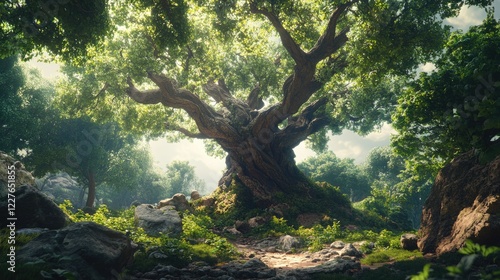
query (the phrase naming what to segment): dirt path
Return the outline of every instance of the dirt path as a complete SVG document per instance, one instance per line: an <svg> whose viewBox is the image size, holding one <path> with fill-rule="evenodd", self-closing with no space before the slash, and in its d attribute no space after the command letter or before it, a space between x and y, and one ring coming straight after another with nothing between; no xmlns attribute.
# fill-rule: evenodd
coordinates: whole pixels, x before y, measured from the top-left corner
<svg viewBox="0 0 500 280"><path fill-rule="evenodd" d="M313 253L303 250L292 251L285 252L277 248L277 239L273 239L269 238L261 240L256 240L248 238L240 238L233 243L238 250L242 253L245 259L258 258L271 268L277 268L285 270L301 268L314 267L333 259L338 256L338 250L327 248L319 252Z"/></svg>

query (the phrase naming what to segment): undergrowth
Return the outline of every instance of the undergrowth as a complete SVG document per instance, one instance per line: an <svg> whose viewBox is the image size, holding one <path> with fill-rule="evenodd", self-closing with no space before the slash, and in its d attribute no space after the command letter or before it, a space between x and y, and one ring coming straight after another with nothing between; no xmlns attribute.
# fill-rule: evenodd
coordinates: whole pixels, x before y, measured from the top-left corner
<svg viewBox="0 0 500 280"><path fill-rule="evenodd" d="M134 219L134 215L135 207L120 211L114 212L109 210L106 205L101 205L93 215L91 215L80 210L73 212L71 203L68 200L59 206L70 218L74 222L81 222L86 221L98 223L110 228L128 234L134 243L139 244L140 250L136 253L134 263L130 269L145 271L149 270L159 263L183 267L194 261L202 261L213 264L230 260L234 258L238 255L237 251L232 244L225 239L212 232L214 223L209 216L200 214L196 215L186 212L182 216L183 232L181 236L177 238L171 237L166 234L162 234L158 237L154 237L147 235L143 229L135 226ZM149 258L152 254L160 257L157 258Z"/></svg>

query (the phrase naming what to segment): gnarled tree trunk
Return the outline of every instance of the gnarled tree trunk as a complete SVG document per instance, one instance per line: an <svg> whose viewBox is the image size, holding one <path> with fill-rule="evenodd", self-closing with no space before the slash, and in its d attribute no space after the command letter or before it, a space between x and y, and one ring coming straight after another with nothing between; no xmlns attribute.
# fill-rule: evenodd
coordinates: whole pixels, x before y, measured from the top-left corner
<svg viewBox="0 0 500 280"><path fill-rule="evenodd" d="M184 109L196 123L198 131L194 132L178 126L167 125L167 129L179 131L189 137L215 140L228 154L228 169L221 183L235 175L251 192L255 201L266 207L276 202L277 193L287 194L293 192L307 195L311 187L309 182L299 171L295 164L293 149L310 135L324 127L329 121L328 116L319 109L327 103L328 98L322 98L312 102L300 111L300 109L323 84L315 79L316 65L329 57L347 42L347 28L337 33L336 25L339 18L352 3L340 5L331 15L327 27L312 49L307 52L301 49L281 23L278 17L270 11L261 9L251 3L251 12L265 16L273 25L277 31L285 48L296 63L293 74L283 84L283 97L281 102L262 110L263 102L259 95L259 86L255 87L249 94L247 100L241 100L232 96L223 79L208 82L203 88L206 93L226 108L225 112L217 111L190 91L179 87L175 81L165 76L148 72L149 77L159 88L142 92L136 88L131 79L127 79L129 86L127 93L133 100L143 104L162 104L168 107ZM340 63L339 68L344 67L345 63Z"/></svg>

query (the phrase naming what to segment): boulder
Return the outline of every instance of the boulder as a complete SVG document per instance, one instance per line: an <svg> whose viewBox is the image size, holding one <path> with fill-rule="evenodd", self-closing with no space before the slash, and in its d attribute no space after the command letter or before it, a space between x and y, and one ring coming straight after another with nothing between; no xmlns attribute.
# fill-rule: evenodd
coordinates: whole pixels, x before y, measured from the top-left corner
<svg viewBox="0 0 500 280"><path fill-rule="evenodd" d="M9 173L12 177L14 171L15 173L15 177L14 184L16 188L17 188L23 185L28 185L35 186L35 179L29 171L25 170L24 166L21 162L17 161L12 157L0 151L0 197L3 198L7 196L7 186L9 182Z"/></svg>
<svg viewBox="0 0 500 280"><path fill-rule="evenodd" d="M284 250L284 251L288 251L292 249L293 248L299 248L301 244L300 240L298 238L288 235L284 235L286 236L281 236L278 241L278 248Z"/></svg>
<svg viewBox="0 0 500 280"><path fill-rule="evenodd" d="M415 234L410 233L406 233L402 235L400 239L400 244L402 249L412 251L418 249L417 243L418 239L417 235Z"/></svg>
<svg viewBox="0 0 500 280"><path fill-rule="evenodd" d="M62 279L53 274L58 271L64 271L74 276L70 279L114 279L120 276L120 272L131 260L135 251L135 245L131 243L130 239L121 233L91 222L85 222L71 225L63 229L50 231L43 233L20 249L17 253L17 260L21 263L27 265L31 264L42 265L45 269L41 274L52 279Z"/></svg>
<svg viewBox="0 0 500 280"><path fill-rule="evenodd" d="M191 192L190 197L191 201L197 200L201 198L201 196L197 190L195 190Z"/></svg>
<svg viewBox="0 0 500 280"><path fill-rule="evenodd" d="M338 249L343 249L345 247L345 243L341 241L335 241L331 243L330 246L331 248Z"/></svg>
<svg viewBox="0 0 500 280"><path fill-rule="evenodd" d="M16 187L15 195L15 209L12 217L18 218L15 222L16 229L25 228L39 228L58 229L64 227L67 223L67 218L63 211L49 198L34 187L29 185L23 185ZM2 198L0 201L0 212L2 217L0 220L0 227L3 228L7 225L7 217L9 206L7 198Z"/></svg>
<svg viewBox="0 0 500 280"><path fill-rule="evenodd" d="M78 182L72 177L66 173L62 172L60 173L51 175L41 180L37 180L40 191L48 196L57 203L59 204L66 200L70 200L74 206L79 207L83 206L80 197L81 189L82 189Z"/></svg>
<svg viewBox="0 0 500 280"><path fill-rule="evenodd" d="M354 247L354 245L350 243L348 243L339 251L339 255L342 256L346 256L355 257L357 258L362 256L362 253Z"/></svg>
<svg viewBox="0 0 500 280"><path fill-rule="evenodd" d="M246 221L242 221L238 220L235 222L234 228L238 231L244 234L249 233L251 230L250 224Z"/></svg>
<svg viewBox="0 0 500 280"><path fill-rule="evenodd" d="M178 212L171 206L166 206L159 209L154 208L153 205L145 204L141 204L135 208L135 214L134 216L137 226L143 228L147 234L153 236L157 236L161 233L168 234L172 236L177 236L181 234L182 230L182 222Z"/></svg>
<svg viewBox="0 0 500 280"><path fill-rule="evenodd" d="M184 194L178 193L179 194L175 194L172 198L161 200L158 205L158 209L167 206L173 206L178 211L182 211L189 210L190 212L193 210L191 206L187 200Z"/></svg>
<svg viewBox="0 0 500 280"><path fill-rule="evenodd" d="M256 228L261 226L267 223L268 221L269 220L264 217L260 216L255 216L257 217L253 217L248 220L248 223L251 228Z"/></svg>
<svg viewBox="0 0 500 280"><path fill-rule="evenodd" d="M429 196L424 206L419 232L420 238L418 242L419 249L424 253L435 253L440 254L458 249L463 246L466 239L482 244L500 246L498 235L500 231L500 155L492 161L481 165L477 155L472 151L459 156L441 170L438 174Z"/></svg>

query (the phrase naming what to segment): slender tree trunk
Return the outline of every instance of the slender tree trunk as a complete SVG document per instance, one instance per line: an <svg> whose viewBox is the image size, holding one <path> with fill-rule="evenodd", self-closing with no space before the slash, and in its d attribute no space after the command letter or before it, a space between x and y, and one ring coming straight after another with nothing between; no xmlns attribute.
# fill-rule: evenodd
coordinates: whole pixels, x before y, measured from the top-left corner
<svg viewBox="0 0 500 280"><path fill-rule="evenodd" d="M92 208L94 206L96 194L96 184L94 175L93 171L89 171L88 176L88 196L87 198L86 207L90 207Z"/></svg>

